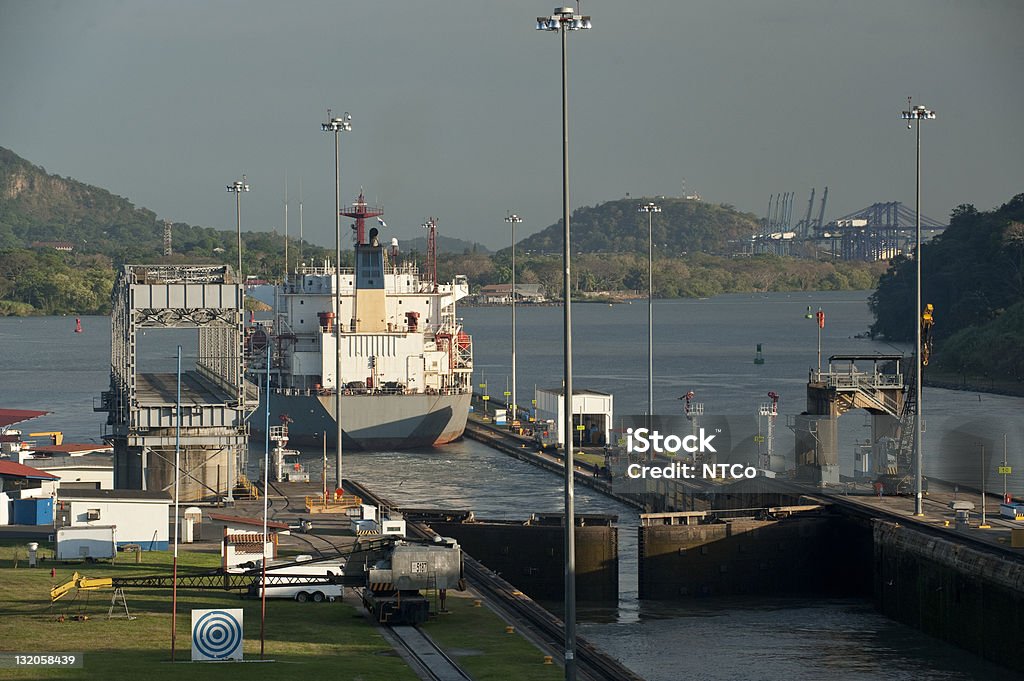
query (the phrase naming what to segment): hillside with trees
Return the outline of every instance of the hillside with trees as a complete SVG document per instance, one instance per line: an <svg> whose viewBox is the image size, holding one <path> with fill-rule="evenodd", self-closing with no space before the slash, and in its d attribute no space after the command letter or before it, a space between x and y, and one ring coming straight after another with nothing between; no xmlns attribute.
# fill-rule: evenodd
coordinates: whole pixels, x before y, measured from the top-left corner
<svg viewBox="0 0 1024 681"><path fill-rule="evenodd" d="M174 222L172 226L173 255L163 256L164 222L153 213L103 189L50 173L0 146L0 314L28 314L101 313L109 311L109 299L116 268L123 263L149 263L232 264L237 262L236 233ZM274 233L242 232L246 272L265 279L281 275L284 266L280 259L284 241ZM328 250L304 243L303 251L313 258L327 257Z"/></svg>
<svg viewBox="0 0 1024 681"><path fill-rule="evenodd" d="M922 304L931 303L934 307L936 348L933 353L935 367L951 373L1009 377L1024 382L1024 207L1024 194L1019 194L998 209L982 213L970 205L961 205L953 211L949 227L931 242L922 246ZM869 301L876 319L872 329L873 334L900 341L912 341L914 337L915 264L912 259L901 257L894 260Z"/></svg>
<svg viewBox="0 0 1024 681"><path fill-rule="evenodd" d="M652 214L651 230L653 242L663 254L679 255L688 252L722 254L738 251L738 241L747 239L760 230L759 220L754 215L737 211L733 207L677 198L658 197L655 202L663 211ZM573 253L648 253L648 214L638 212L638 206L651 200L645 197L610 201L596 206L578 208L571 216ZM517 252L562 253L562 220L518 242Z"/></svg>
<svg viewBox="0 0 1024 681"><path fill-rule="evenodd" d="M109 310L109 296L117 268L124 263L234 264L237 260L235 232L177 223L171 224L173 255L163 256L164 222L153 213L105 190L52 174L0 147L0 314L104 313ZM742 254L744 243L758 229L757 218L727 206L673 198L657 198L664 212L653 214L654 294L660 297L706 297L722 293L756 291L870 289L874 285L884 265L825 261L815 259ZM573 216L573 295L584 299L636 295L647 288L647 215L636 212L643 199L630 199L579 208ZM510 281L511 248L492 254L478 244L439 235L438 275L442 281L464 273L473 288ZM562 297L561 224L554 224L518 242L516 267L518 282L543 284L549 298ZM280 279L284 271L282 237L272 232L242 232L245 274L268 280ZM423 265L425 241L414 239L402 244L403 255ZM333 250L305 244L301 246L306 260L332 259ZM343 252L343 265L351 265L351 251ZM296 245L289 253L297 259Z"/></svg>

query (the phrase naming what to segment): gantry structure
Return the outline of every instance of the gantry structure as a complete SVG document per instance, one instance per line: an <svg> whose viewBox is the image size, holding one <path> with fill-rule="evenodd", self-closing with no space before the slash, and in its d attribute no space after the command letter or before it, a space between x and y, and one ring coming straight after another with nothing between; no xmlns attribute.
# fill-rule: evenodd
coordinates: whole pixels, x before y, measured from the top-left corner
<svg viewBox="0 0 1024 681"><path fill-rule="evenodd" d="M179 456L179 496L181 500L227 499L244 471L247 447L246 419L259 401L244 379L243 341L244 337L243 292L241 283L229 266L127 265L120 271L112 293L110 389L102 393L101 404L94 409L107 413L107 436L114 445L114 484L115 488L173 491L176 450ZM158 338L153 340L159 371L142 372L139 344L142 336L154 336L171 329L196 329L198 340L179 370L166 371L176 354L173 343L160 344Z"/></svg>

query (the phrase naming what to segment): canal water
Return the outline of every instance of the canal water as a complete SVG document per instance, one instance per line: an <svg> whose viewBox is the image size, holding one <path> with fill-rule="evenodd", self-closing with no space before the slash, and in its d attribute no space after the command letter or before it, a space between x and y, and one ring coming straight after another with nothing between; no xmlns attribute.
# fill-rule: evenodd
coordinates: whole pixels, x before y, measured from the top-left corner
<svg viewBox="0 0 1024 681"><path fill-rule="evenodd" d="M620 517L620 600L617 608L580 606L580 633L651 681L686 679L1013 679L1015 674L878 615L867 602L857 600L759 599L710 600L671 604L638 602L636 580L636 512L583 488L577 488L577 512L614 513ZM680 413L679 396L692 389L709 413L752 414L771 389L781 395L781 414L802 412L808 371L816 364L817 326L803 317L808 306L826 310L826 325L822 333L823 355L893 353L894 347L860 337L871 322L864 293L733 295L710 300L655 301L655 413ZM6 349L0 370L0 407L47 410L53 413L24 425L31 431L64 430L68 441L90 441L101 436L105 416L91 411L109 380L109 318L83 317L84 334L74 334L74 317L25 318L0 318L0 343ZM472 441L464 440L435 451L348 453L344 473L406 506L473 509L480 518L523 518L533 512L559 512L562 504L561 478L521 463ZM981 477L980 442L987 442L985 466L990 486L1002 460L1002 434L1007 432L1009 464L1021 472L1023 399L943 390L925 390L926 447L935 447L928 470L935 476L977 486ZM647 398L647 309L645 301L619 305L578 304L574 306L574 386L614 393L616 414L643 414ZM518 402L527 406L534 387L557 387L561 376L561 307L518 308L517 313ZM461 308L473 340L477 371L474 381L497 399L503 395L510 370L510 321L508 308ZM182 342L186 356L194 353L194 333L151 332L139 341L147 371L173 371L175 346ZM841 418L841 437L851 445L842 454L843 474L853 471L852 441L864 438L863 418L851 413ZM303 453L304 465L320 471L321 452L310 450ZM1009 477L1010 491L1024 493L1023 475ZM756 344L761 343L765 364L753 364ZM262 455L261 443L254 443L253 466ZM780 425L780 442L793 437Z"/></svg>

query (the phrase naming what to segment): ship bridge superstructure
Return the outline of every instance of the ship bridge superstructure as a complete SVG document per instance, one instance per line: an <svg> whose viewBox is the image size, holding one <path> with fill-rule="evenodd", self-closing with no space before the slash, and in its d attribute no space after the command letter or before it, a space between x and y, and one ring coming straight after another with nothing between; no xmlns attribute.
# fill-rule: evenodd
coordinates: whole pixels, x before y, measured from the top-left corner
<svg viewBox="0 0 1024 681"><path fill-rule="evenodd" d="M175 452L180 443L179 497L188 500L220 498L229 493L244 469L247 444L246 418L258 402L258 396L244 379L242 287L229 266L127 265L120 271L112 294L110 387L94 410L107 412L107 434L114 446L114 484L116 488L173 491ZM174 369L174 342L160 344L159 336L175 330L195 330L196 336L180 372ZM144 337L159 357L153 360L155 371L146 371L140 347Z"/></svg>
<svg viewBox="0 0 1024 681"><path fill-rule="evenodd" d="M455 309L457 301L469 295L468 281L462 275L443 285L423 279L416 264L399 263L393 254L390 258L383 247L366 245L361 250L379 252L383 262L382 275L369 297L357 278L356 268L335 267L329 262L297 268L276 292L270 346L275 385L280 389L316 393L332 393L339 389L385 391L404 394L469 392L472 372L472 344ZM335 367L336 340L341 343L342 375L338 382ZM339 297L340 334L336 335L335 295Z"/></svg>

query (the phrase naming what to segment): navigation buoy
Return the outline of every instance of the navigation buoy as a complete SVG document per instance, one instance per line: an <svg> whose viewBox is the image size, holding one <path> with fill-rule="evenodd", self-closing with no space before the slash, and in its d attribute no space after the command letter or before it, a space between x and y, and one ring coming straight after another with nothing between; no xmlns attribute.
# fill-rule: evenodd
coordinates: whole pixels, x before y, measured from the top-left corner
<svg viewBox="0 0 1024 681"><path fill-rule="evenodd" d="M80 318L76 318L76 326L74 332L77 333L82 333L83 331Z"/></svg>
<svg viewBox="0 0 1024 681"><path fill-rule="evenodd" d="M756 355L754 361L754 365L761 365L765 362L762 351L762 344L758 343L756 346Z"/></svg>

